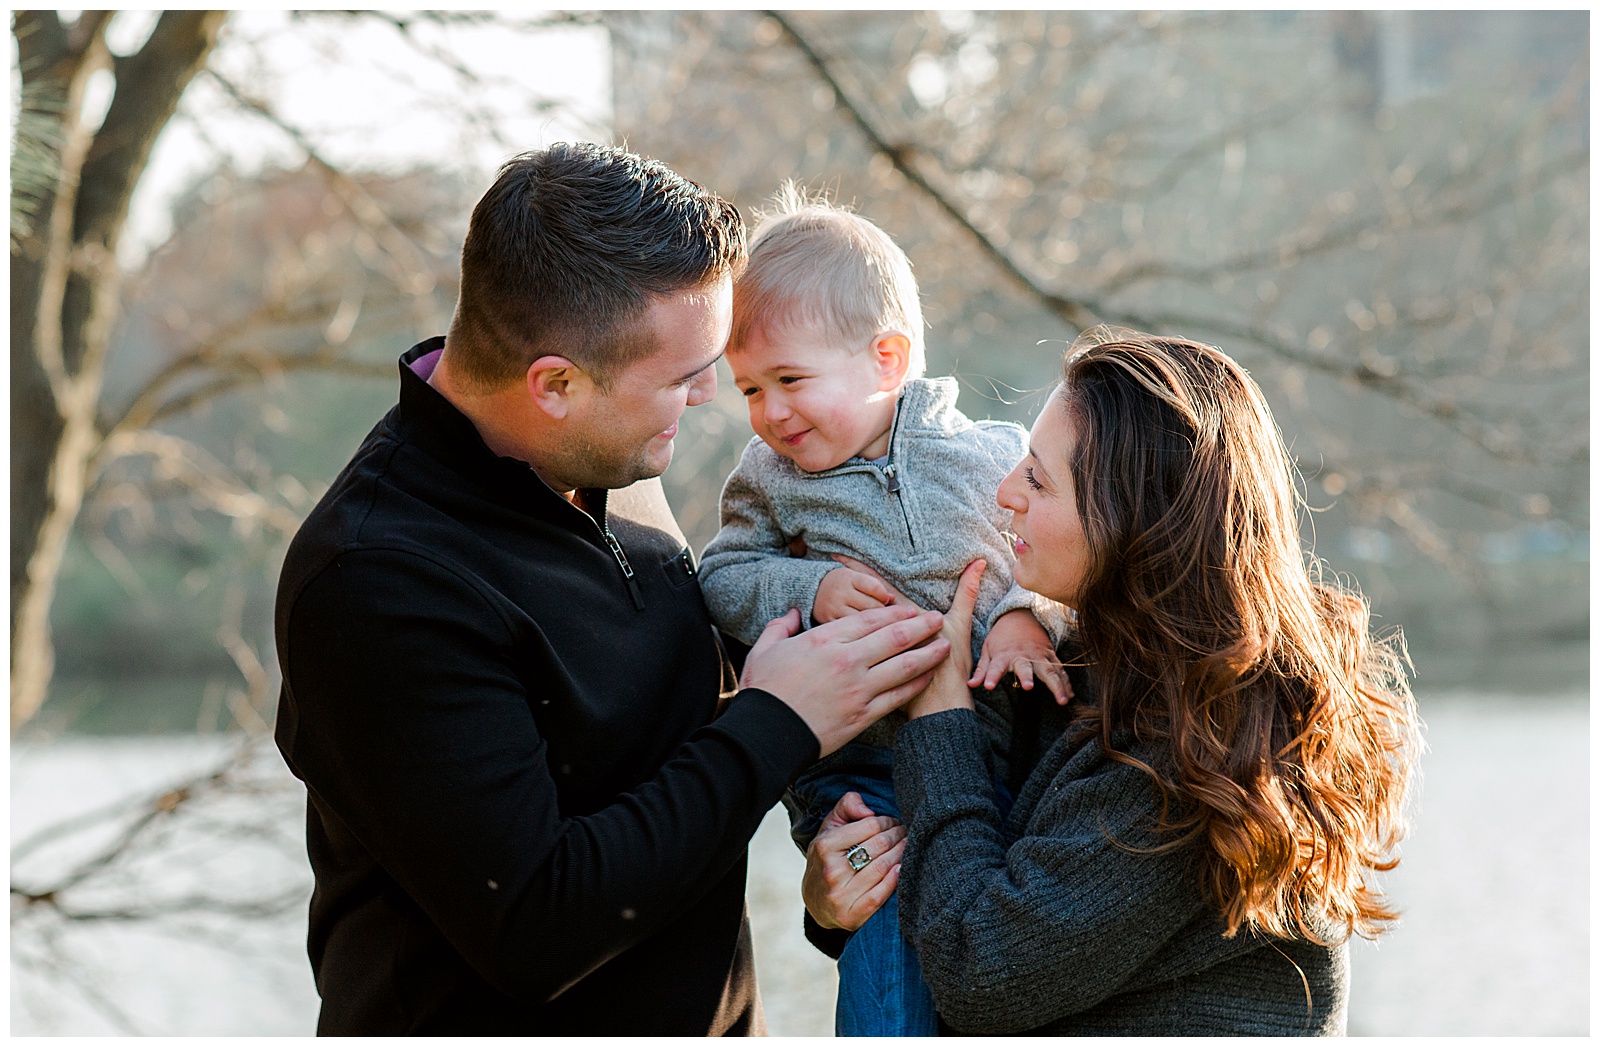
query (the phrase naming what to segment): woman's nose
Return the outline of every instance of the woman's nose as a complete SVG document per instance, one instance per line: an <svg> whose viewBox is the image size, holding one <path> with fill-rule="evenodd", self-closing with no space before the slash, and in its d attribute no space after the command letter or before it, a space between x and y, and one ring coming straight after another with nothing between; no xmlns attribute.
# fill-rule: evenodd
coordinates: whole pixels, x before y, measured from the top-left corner
<svg viewBox="0 0 1600 1047"><path fill-rule="evenodd" d="M1020 487L1019 474L1022 467L1019 463L1001 482L996 493L996 502L1000 507L1014 512L1023 511L1026 506L1020 495Z"/></svg>

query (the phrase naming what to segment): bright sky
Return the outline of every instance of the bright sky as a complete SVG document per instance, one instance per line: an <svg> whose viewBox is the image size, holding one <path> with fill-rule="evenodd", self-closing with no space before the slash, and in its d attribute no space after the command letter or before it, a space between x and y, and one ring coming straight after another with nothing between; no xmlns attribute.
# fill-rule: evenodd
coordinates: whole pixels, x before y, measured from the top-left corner
<svg viewBox="0 0 1600 1047"><path fill-rule="evenodd" d="M492 26L417 25L412 32L420 47L408 45L396 28L375 18L343 19L324 14L296 21L282 11L241 11L231 17L210 63L247 93L269 100L287 121L304 129L320 152L331 162L363 168L402 169L421 161L463 172L486 186L499 162L516 153L566 139L608 140L611 120L610 50L604 29L583 27L531 31ZM120 255L131 267L170 233L169 208L174 197L226 154L239 170L251 171L270 161L298 167L305 155L287 134L258 116L239 111L214 81L203 75L192 83L178 114L157 143L148 170L135 195ZM115 53L138 48L154 23L153 12L121 12L110 26L108 42ZM477 79L472 83L422 53L435 50L452 56ZM85 113L104 113L110 74L86 100ZM526 21L538 12L518 12L505 19ZM562 104L548 111L537 106L550 99Z"/></svg>

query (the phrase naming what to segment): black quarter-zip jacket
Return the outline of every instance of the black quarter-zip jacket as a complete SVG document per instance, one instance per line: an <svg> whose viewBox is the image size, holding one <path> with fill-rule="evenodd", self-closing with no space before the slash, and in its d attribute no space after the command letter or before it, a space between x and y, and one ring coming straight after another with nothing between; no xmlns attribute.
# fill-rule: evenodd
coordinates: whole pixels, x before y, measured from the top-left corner
<svg viewBox="0 0 1600 1047"><path fill-rule="evenodd" d="M767 692L746 689L718 707L726 666L699 592L693 561L654 480L620 492L579 491L585 511L554 492L524 463L492 454L468 419L423 380L442 341L436 337L402 355L400 402L371 432L289 546L277 594L276 639L284 679L275 735L284 759L308 789L307 839L316 883L309 914L309 952L322 1002L319 1033L635 1034L692 1035L763 1032L744 907L747 842L790 778L818 756L818 740L794 712Z"/></svg>

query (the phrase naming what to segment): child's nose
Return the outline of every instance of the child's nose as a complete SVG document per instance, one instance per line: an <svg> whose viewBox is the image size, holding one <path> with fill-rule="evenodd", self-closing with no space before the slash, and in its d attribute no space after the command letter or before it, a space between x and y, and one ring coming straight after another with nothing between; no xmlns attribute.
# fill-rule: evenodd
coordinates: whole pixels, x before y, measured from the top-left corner
<svg viewBox="0 0 1600 1047"><path fill-rule="evenodd" d="M787 419L792 413L780 397L774 397L768 396L764 405L765 418L768 424L773 424Z"/></svg>

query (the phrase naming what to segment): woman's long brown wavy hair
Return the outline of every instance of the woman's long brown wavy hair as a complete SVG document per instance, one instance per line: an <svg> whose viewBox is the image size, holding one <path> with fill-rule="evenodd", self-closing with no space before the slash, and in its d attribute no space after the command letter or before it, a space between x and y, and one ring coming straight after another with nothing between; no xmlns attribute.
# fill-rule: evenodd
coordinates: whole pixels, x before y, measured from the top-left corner
<svg viewBox="0 0 1600 1047"><path fill-rule="evenodd" d="M1294 470L1264 399L1250 375L1218 349L1191 341L1101 328L1086 334L1065 359L1064 382L1050 409L1065 408L1077 434L1071 472L1092 559L1077 601L1081 636L1100 700L1086 721L1113 758L1140 766L1156 779L1165 801L1159 828L1176 836L1160 850L1197 842L1203 888L1224 919L1230 938L1241 929L1332 944L1354 933L1373 938L1396 916L1372 881L1372 871L1392 869L1405 828L1404 804L1421 737L1402 636L1371 637L1368 604L1360 594L1327 577L1301 547ZM1147 764L1113 747L1112 733L1126 730L1158 756Z"/></svg>

